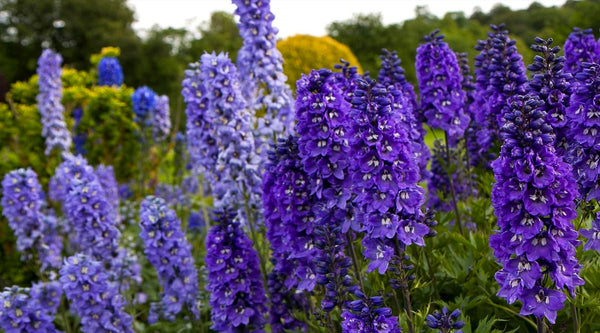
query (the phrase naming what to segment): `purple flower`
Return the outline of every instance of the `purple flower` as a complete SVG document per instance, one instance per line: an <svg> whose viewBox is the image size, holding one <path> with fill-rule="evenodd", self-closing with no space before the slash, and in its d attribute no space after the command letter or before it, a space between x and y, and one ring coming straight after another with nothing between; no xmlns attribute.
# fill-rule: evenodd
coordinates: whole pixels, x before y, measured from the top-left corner
<svg viewBox="0 0 600 333"><path fill-rule="evenodd" d="M588 239L584 246L584 250L594 250L600 252L600 213L596 213L596 218L592 222L592 229L581 229L580 231L581 235Z"/></svg>
<svg viewBox="0 0 600 333"><path fill-rule="evenodd" d="M392 315L391 309L384 306L383 298L378 296L369 298L359 291L356 295L359 299L346 302L346 306L341 315L342 319L342 333L352 333L356 332L373 333L400 333L401 329L398 323L398 317Z"/></svg>
<svg viewBox="0 0 600 333"><path fill-rule="evenodd" d="M53 323L56 308L59 304L62 291L56 288L61 286L56 282L34 284L31 288L20 288L16 286L9 288L5 288L3 292L0 292L0 303L3 307L0 311L0 328L7 333L61 333L55 327Z"/></svg>
<svg viewBox="0 0 600 333"><path fill-rule="evenodd" d="M171 124L169 110L169 100L168 96L164 95L156 96L156 101L153 109L151 112L151 124L153 136L153 139L158 142L166 139L169 134L171 128Z"/></svg>
<svg viewBox="0 0 600 333"><path fill-rule="evenodd" d="M113 86L120 87L123 83L123 74L122 69L117 58L111 57L103 57L98 64L98 85L103 86Z"/></svg>
<svg viewBox="0 0 600 333"><path fill-rule="evenodd" d="M110 281L103 270L101 262L95 260L84 254L79 253L66 259L60 271L60 281L66 296L70 303L70 311L81 318L81 332L97 332L101 331L118 332L134 332L131 326L133 321L132 317L124 312L125 300L118 292L116 285Z"/></svg>
<svg viewBox="0 0 600 333"><path fill-rule="evenodd" d="M242 230L239 222L234 219L237 214L230 210L214 212L214 222L209 229L206 240L207 251L205 260L208 273L208 283L206 288L211 294L210 300L212 325L211 329L221 332L235 332L239 331L252 332L264 332L266 307L267 301L261 277L258 255L252 247L252 243Z"/></svg>
<svg viewBox="0 0 600 333"><path fill-rule="evenodd" d="M138 88L132 93L131 97L132 103L132 107L135 117L135 121L142 126L149 124L152 120L152 113L156 106L157 100L157 95L153 90L146 86L143 86Z"/></svg>
<svg viewBox="0 0 600 333"><path fill-rule="evenodd" d="M500 156L492 165L496 180L492 192L492 201L498 221L499 231L490 237L490 244L498 261L504 267L495 275L500 287L498 296L505 297L510 304L519 299L523 304L521 315L533 314L540 318L544 315L552 324L566 296L561 291L566 287L574 298L575 287L585 282L578 276L580 267L575 256L575 248L578 244L577 235L570 221L576 216L574 200L577 193L571 167L555 154L553 128L546 121L547 115L540 100L533 95L511 97L510 112L505 113L500 137L504 140Z"/></svg>
<svg viewBox="0 0 600 333"><path fill-rule="evenodd" d="M458 333L462 333L461 328L465 326L465 322L461 320L457 321L461 314L461 310L456 309L450 313L449 312L448 308L444 306L441 313L436 310L431 314L427 316L425 322L427 326L433 329L439 329L439 333L449 333L453 332Z"/></svg>
<svg viewBox="0 0 600 333"><path fill-rule="evenodd" d="M147 258L156 269L158 273L159 281L163 289L162 298L162 315L172 321L185 305L198 320L199 314L197 305L198 283L197 272L191 252L191 246L186 239L174 210L168 208L165 201L159 197L148 196L142 202L140 208L140 225L141 231L140 236L144 241L146 246L144 252Z"/></svg>
<svg viewBox="0 0 600 333"><path fill-rule="evenodd" d="M438 29L424 38L427 43L419 46L417 50L417 55L415 64L421 98L421 109L430 126L434 128L439 128L447 132L450 139L455 141L462 137L470 121L469 115L464 110L466 96L461 87L462 77L456 56L443 39L443 35L436 36Z"/></svg>
<svg viewBox="0 0 600 333"><path fill-rule="evenodd" d="M258 119L257 128L257 138L256 147L265 160L269 143L273 143L273 137L281 134L286 135L293 132L294 116L292 93L286 82L287 78L283 73L283 58L276 47L278 30L272 24L274 16L270 8L270 0L231 0L236 6L235 14L239 16L238 28L244 44L237 54L237 66L239 70L243 96L251 110L264 112L264 116Z"/></svg>
<svg viewBox="0 0 600 333"><path fill-rule="evenodd" d="M110 211L114 214L112 219L118 220L119 202L118 184L115 178L113 166L107 166L100 164L95 168L95 174L103 189L106 195L106 198L110 205Z"/></svg>
<svg viewBox="0 0 600 333"><path fill-rule="evenodd" d="M583 71L582 64L585 62L597 62L599 59L597 42L596 41L592 29L587 29L583 30L578 28L573 28L573 30L569 35L564 45L565 63L564 61L565 68L565 72L570 73L575 77L575 75Z"/></svg>
<svg viewBox="0 0 600 333"><path fill-rule="evenodd" d="M55 53L46 48L38 60L38 68L37 68L39 92L37 96L37 106L41 116L42 127L42 135L46 140L46 147L45 154L49 155L54 148L58 147L60 151L69 151L72 141L70 132L68 131L64 117L64 108L61 103L62 95L61 68L62 58L60 54Z"/></svg>

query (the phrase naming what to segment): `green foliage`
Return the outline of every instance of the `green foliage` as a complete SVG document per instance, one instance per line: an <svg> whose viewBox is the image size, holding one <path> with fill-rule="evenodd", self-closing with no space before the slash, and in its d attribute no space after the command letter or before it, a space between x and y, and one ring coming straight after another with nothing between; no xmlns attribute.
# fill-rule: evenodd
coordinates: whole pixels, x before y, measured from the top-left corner
<svg viewBox="0 0 600 333"><path fill-rule="evenodd" d="M360 64L350 49L345 45L327 36L321 37L316 37L308 35L296 35L277 42L277 47L284 59L283 69L290 85L294 90L296 87L296 81L299 80L302 74L308 74L313 69L328 68L333 69L334 65L339 63L340 59L348 61L352 66L356 66L362 74L362 69Z"/></svg>

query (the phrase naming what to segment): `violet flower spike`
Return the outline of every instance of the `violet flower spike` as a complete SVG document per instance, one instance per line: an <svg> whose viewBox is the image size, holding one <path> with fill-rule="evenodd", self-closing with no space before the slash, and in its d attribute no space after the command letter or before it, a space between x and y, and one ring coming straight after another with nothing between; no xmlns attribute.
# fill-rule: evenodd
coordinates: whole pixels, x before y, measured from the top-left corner
<svg viewBox="0 0 600 333"><path fill-rule="evenodd" d="M97 71L98 69L98 85L103 86L111 86L118 87L123 84L123 74L121 66L117 58L111 57L104 57L99 61Z"/></svg>
<svg viewBox="0 0 600 333"><path fill-rule="evenodd" d="M0 303L2 307L0 311L0 329L8 333L62 333L62 331L57 330L53 323L55 313L62 294L62 290L54 288L61 285L56 282L50 282L45 285L42 283L33 285L32 288L6 287L0 294ZM46 291L51 291L54 295L49 298L46 297Z"/></svg>

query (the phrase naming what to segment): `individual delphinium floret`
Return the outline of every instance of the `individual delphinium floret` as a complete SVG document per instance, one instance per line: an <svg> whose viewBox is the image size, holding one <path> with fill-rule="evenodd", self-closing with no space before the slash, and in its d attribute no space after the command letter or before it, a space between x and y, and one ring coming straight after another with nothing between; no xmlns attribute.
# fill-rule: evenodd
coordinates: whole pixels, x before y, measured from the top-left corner
<svg viewBox="0 0 600 333"><path fill-rule="evenodd" d="M373 333L383 332L394 333L400 333L401 329L398 323L398 317L392 315L392 311L389 307L385 307L384 300L382 296L367 297L361 292L355 292L356 300L346 302L346 305L341 315L342 319L342 333L352 333L356 332Z"/></svg>
<svg viewBox="0 0 600 333"><path fill-rule="evenodd" d="M571 221L576 217L574 200L577 195L577 189L570 165L566 164L555 152L553 130L542 107L543 103L534 95L511 97L509 112L505 113L501 134L503 144L499 158L492 163L495 179L492 191L492 201L499 229L490 238L490 244L498 261L503 268L494 275L500 286L498 296L506 298L510 305L518 300L522 302L521 315L535 314L539 323L545 317L553 324L566 298L564 288L575 298L575 287L585 282L578 275L580 267L575 256L575 248L578 244L577 234Z"/></svg>
<svg viewBox="0 0 600 333"><path fill-rule="evenodd" d="M54 316L62 294L62 290L55 288L61 286L56 282L50 282L47 287L40 284L34 284L32 288L6 287L0 294L0 328L7 333L60 333L53 324ZM50 291L51 288L55 296L45 297L49 295L44 291Z"/></svg>
<svg viewBox="0 0 600 333"><path fill-rule="evenodd" d="M475 61L476 89L473 106L471 112L477 127L476 132L477 142L479 149L470 153L473 165L481 164L486 165L492 158L490 154L495 154L495 148L500 146L501 142L498 136L503 114L508 108L508 99L512 96L525 93L527 79L522 57L518 52L516 46L516 41L509 38L508 33L502 25L492 25L486 41L479 41L476 49L482 51Z"/></svg>
<svg viewBox="0 0 600 333"><path fill-rule="evenodd" d="M234 211L230 209L214 211L213 223L209 229L206 240L207 250L205 260L208 273L208 282L206 289L211 293L209 303L211 309L212 329L221 332L262 332L266 323L264 316L267 311L267 303L259 266L259 259L257 253L252 247L252 243L243 231Z"/></svg>
<svg viewBox="0 0 600 333"><path fill-rule="evenodd" d="M81 318L81 331L86 333L109 332L134 332L132 326L133 318L125 312L126 301L122 295L118 292L116 284L111 282L104 271L102 263L85 254L78 253L70 257L66 258L60 272L60 281L70 306L70 311Z"/></svg>
<svg viewBox="0 0 600 333"><path fill-rule="evenodd" d="M579 185L579 193L584 200L600 199L600 181L599 175L600 151L600 103L600 65L595 63L583 63L581 72L575 75L576 82L573 87L573 92L570 97L569 105L566 110L568 127L567 134L569 148L567 161L572 165L576 180Z"/></svg>
<svg viewBox="0 0 600 333"><path fill-rule="evenodd" d="M569 105L570 99L572 92L572 75L564 70L565 57L557 55L561 49L559 46L552 47L553 38L545 40L536 36L535 43L531 46L532 50L539 53L534 59L534 62L527 67L533 74L531 79L528 84L528 91L534 94L544 103L541 107L547 114L546 122L554 128L556 137L555 140L555 147L559 156L565 157L568 149L568 144L567 133L569 128L566 110Z"/></svg>
<svg viewBox="0 0 600 333"><path fill-rule="evenodd" d="M600 58L598 46L592 29L587 29L573 28L573 31L569 35L564 44L564 55L565 59L564 64L564 71L572 74L573 78L579 73L583 71L582 63L587 62L597 62Z"/></svg>
<svg viewBox="0 0 600 333"><path fill-rule="evenodd" d="M37 68L39 92L36 98L37 102L37 106L41 116L42 130L42 135L46 141L45 155L49 155L56 146L61 151L69 151L72 143L71 134L67 128L64 116L64 108L61 103L62 95L61 68L62 58L60 54L55 53L46 48L38 60L38 68Z"/></svg>
<svg viewBox="0 0 600 333"><path fill-rule="evenodd" d="M97 67L98 75L98 85L103 86L113 86L118 87L122 85L124 80L122 69L120 64L117 58L113 57L103 57L99 62Z"/></svg>
<svg viewBox="0 0 600 333"><path fill-rule="evenodd" d="M108 200L105 190L99 181L92 167L88 165L86 159L75 158L67 160L56 169L66 171L67 175L76 172L78 178L72 178L68 184L67 193L64 200L63 209L68 220L75 234L76 244L82 252L92 255L94 259L109 262L116 253L120 236L120 233L116 226L115 214L112 210L111 204Z"/></svg>
<svg viewBox="0 0 600 333"><path fill-rule="evenodd" d="M402 121L402 109L406 104L403 100L402 92L392 85L385 87L373 81L357 78L351 99L352 109L350 115L353 120L349 133L350 154L354 163L349 170L354 185L353 190L356 196L353 201L357 211L357 220L362 222L358 231L364 232L363 243L365 249L363 254L369 261L367 272L377 269L380 274L384 274L394 253L398 250L394 243L399 242L403 246L414 244L424 246L423 237L428 234L429 228L422 221L423 214L420 208L424 202L424 190L418 184L419 178L419 168L412 154L411 145L412 138L408 137L409 125Z"/></svg>
<svg viewBox="0 0 600 333"><path fill-rule="evenodd" d="M281 135L285 136L289 133L293 133L294 119L294 103L291 90L286 82L287 78L283 73L283 57L276 47L278 30L273 25L274 16L270 8L270 0L231 0L236 6L235 14L239 16L238 30L243 40L243 45L237 54L237 65L240 75L242 93L248 107L255 112L265 114L257 119L256 138L256 147L258 154L262 156L262 164L266 163L268 146L275 143L274 138Z"/></svg>
<svg viewBox="0 0 600 333"><path fill-rule="evenodd" d="M168 137L171 128L169 100L168 96L164 95L156 96L156 102L153 110L151 116L151 123L153 138L154 142L159 142L164 140Z"/></svg>
<svg viewBox="0 0 600 333"><path fill-rule="evenodd" d="M57 221L50 211L44 212L46 204L43 191L39 183L36 173L31 168L14 170L5 175L2 184L2 213L6 218L17 239L17 250L23 253L24 260L33 256L36 252L40 261L42 271L53 268L58 268L61 264L62 238L57 233L58 226Z"/></svg>
<svg viewBox="0 0 600 333"><path fill-rule="evenodd" d="M302 163L298 154L297 137L289 136L286 140L282 139L269 151L269 161L266 165L263 177L263 198L266 232L272 252L273 271L268 276L268 291L271 299L270 316L270 323L274 332L283 332L290 329L301 328L306 329L306 324L295 318L293 312L294 308L302 310L304 295L298 291L312 291L316 284L315 266L312 259L316 253L313 231L315 220L313 207L316 203L314 197L310 196L309 179L302 167Z"/></svg>
<svg viewBox="0 0 600 333"><path fill-rule="evenodd" d="M191 254L191 245L185 238L181 225L174 211L168 207L163 199L149 195L142 202L140 208L140 237L144 240L145 246L144 254L157 271L162 290L161 308L163 313L149 315L157 320L159 315L169 320L174 320L176 315L186 308L197 320L199 315L197 304L198 286L197 270L194 265L194 260Z"/></svg>
<svg viewBox="0 0 600 333"><path fill-rule="evenodd" d="M408 133L411 140L412 149L419 166L421 179L428 178L427 165L431 157L431 153L424 141L426 130L423 128L424 116L419 110L415 92L411 83L407 81L404 74L404 70L401 66L401 62L396 52L391 52L383 48L381 56L381 66L378 77L378 82L385 87L392 85L402 92L403 100L401 111L402 120L409 125Z"/></svg>
<svg viewBox="0 0 600 333"><path fill-rule="evenodd" d="M157 101L157 96L155 92L150 88L146 86L143 86L138 88L132 93L131 97L132 103L132 107L134 114L134 119L139 125L143 127L151 125L152 119L152 114L155 109Z"/></svg>
<svg viewBox="0 0 600 333"><path fill-rule="evenodd" d="M465 322L461 320L458 320L462 312L458 309L456 309L450 313L448 308L444 306L441 312L436 310L431 314L427 315L425 322L427 326L433 329L438 329L440 333L462 333L461 328L465 327Z"/></svg>
<svg viewBox="0 0 600 333"><path fill-rule="evenodd" d="M443 40L444 35L436 35L440 31L436 30L424 38L426 43L418 46L415 65L419 84L421 111L425 117L429 126L441 129L447 133L449 144L454 146L463 135L465 130L469 124L470 119L468 114L465 110L465 93L462 89L461 85L463 78L455 54Z"/></svg>

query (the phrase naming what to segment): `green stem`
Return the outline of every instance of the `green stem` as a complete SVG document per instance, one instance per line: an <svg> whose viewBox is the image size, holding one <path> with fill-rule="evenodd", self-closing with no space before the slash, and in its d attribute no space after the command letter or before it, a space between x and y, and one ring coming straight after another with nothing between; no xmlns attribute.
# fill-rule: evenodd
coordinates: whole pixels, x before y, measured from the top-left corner
<svg viewBox="0 0 600 333"><path fill-rule="evenodd" d="M433 290L435 295L437 299L440 299L440 295L437 289L437 285L435 275L435 273L431 264L430 258L429 257L428 252L424 247L422 248L421 248L426 260L428 267L430 278L433 286Z"/></svg>
<svg viewBox="0 0 600 333"><path fill-rule="evenodd" d="M258 242L258 237L257 239L253 218L250 207L249 202L249 196L246 189L245 184L242 184L243 193L244 199L244 207L246 212L247 220L250 232L250 236L252 239L255 248L259 257L261 274L265 291L267 289L267 272L265 264L265 257L263 252L263 248Z"/></svg>
<svg viewBox="0 0 600 333"><path fill-rule="evenodd" d="M405 280L406 280L404 269L403 270L401 261L398 267L402 284L400 290L401 288L402 293L404 309L408 317L408 321L407 325L409 333L415 333L414 327L414 323L412 307L411 303L409 287ZM402 253L400 245L397 237L394 241L394 245L396 253L399 257Z"/></svg>
<svg viewBox="0 0 600 333"><path fill-rule="evenodd" d="M573 301L570 304L571 313L573 318L573 332L575 333L579 333L580 331L579 319L577 309Z"/></svg>
<svg viewBox="0 0 600 333"><path fill-rule="evenodd" d="M365 292L365 287L364 289L363 281L361 276L359 267L358 260L354 246L353 240L350 234L350 232L347 232L346 235L350 252L355 272L355 277L357 280L363 293Z"/></svg>
<svg viewBox="0 0 600 333"><path fill-rule="evenodd" d="M537 317L537 333L546 333L546 326L544 320L545 317Z"/></svg>
<svg viewBox="0 0 600 333"><path fill-rule="evenodd" d="M445 146L447 157L446 173L448 177L450 186L450 190L451 198L456 217L456 223L458 227L460 234L464 236L464 235L460 213L458 207L455 191L454 184L452 178L452 176L448 170L450 166L451 162L451 156L448 139L448 135L446 131L444 131L445 139Z"/></svg>

